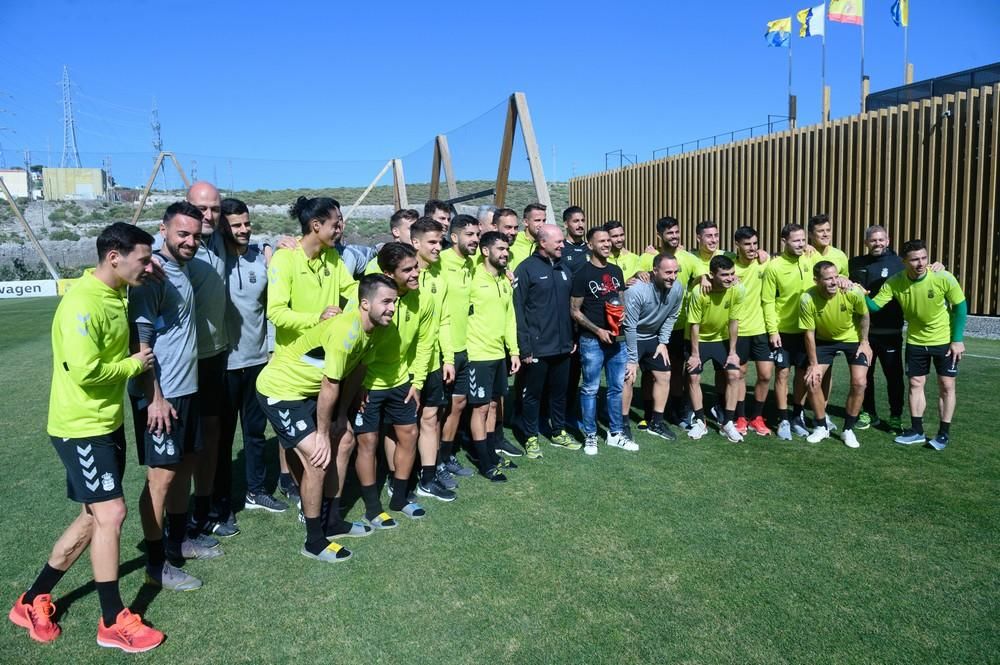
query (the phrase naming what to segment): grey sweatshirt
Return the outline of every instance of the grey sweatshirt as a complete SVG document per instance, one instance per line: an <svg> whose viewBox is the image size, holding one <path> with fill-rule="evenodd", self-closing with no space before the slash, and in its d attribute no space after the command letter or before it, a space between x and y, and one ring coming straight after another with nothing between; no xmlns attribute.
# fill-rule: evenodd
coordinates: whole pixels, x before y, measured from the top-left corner
<svg viewBox="0 0 1000 665"><path fill-rule="evenodd" d="M627 289L624 296L625 311L623 324L629 363L638 363L637 341L642 340L657 339L659 343L666 344L669 340L673 327L679 313L684 294L683 284L676 282L670 290L659 289L654 283L636 282L633 286Z"/></svg>

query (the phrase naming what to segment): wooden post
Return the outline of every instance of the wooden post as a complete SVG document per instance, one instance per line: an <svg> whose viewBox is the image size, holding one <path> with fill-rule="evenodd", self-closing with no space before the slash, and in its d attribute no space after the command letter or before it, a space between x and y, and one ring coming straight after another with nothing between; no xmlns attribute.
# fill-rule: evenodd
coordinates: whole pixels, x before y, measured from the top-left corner
<svg viewBox="0 0 1000 665"><path fill-rule="evenodd" d="M504 207L505 198L507 189L517 116L517 109L513 94L509 99L504 132L502 139L495 190L494 203L498 208Z"/></svg>
<svg viewBox="0 0 1000 665"><path fill-rule="evenodd" d="M555 218L543 170L542 161L538 148L532 122L524 92L515 92L513 97L517 115L520 122L522 134L529 162L530 169L538 202L546 206L546 223L555 224Z"/></svg>
<svg viewBox="0 0 1000 665"><path fill-rule="evenodd" d="M359 205L382 178L388 170L393 164L393 160L388 160L375 178L371 182L369 185L347 211L343 216L344 222L348 220L354 212L355 208Z"/></svg>
<svg viewBox="0 0 1000 665"><path fill-rule="evenodd" d="M445 135L438 135L436 139L437 152L440 156L440 161L443 166L450 199L458 198L457 186L452 165L449 146Z"/></svg>
<svg viewBox="0 0 1000 665"><path fill-rule="evenodd" d="M436 137L434 143L431 170L431 174L429 186L429 199L437 199L439 196L440 172L441 168L441 160L440 145Z"/></svg>
<svg viewBox="0 0 1000 665"><path fill-rule="evenodd" d="M830 86L824 86L823 95L822 120L823 124L828 123L830 118L831 90Z"/></svg>
<svg viewBox="0 0 1000 665"><path fill-rule="evenodd" d="M190 187L190 183L175 155L171 152L160 152L156 159L149 179L143 189L139 203L132 217L131 224L135 225L143 209L149 193L165 157L169 156L176 168L184 184L186 189Z"/></svg>
<svg viewBox="0 0 1000 665"><path fill-rule="evenodd" d="M405 182L402 159L392 159L393 177L393 190L394 204L397 211L409 207Z"/></svg>
<svg viewBox="0 0 1000 665"><path fill-rule="evenodd" d="M52 263L23 216L2 177L0 177L0 186L10 206L16 217L24 229L27 236L39 255L44 265L54 280L58 281L60 277L58 272Z"/></svg>
<svg viewBox="0 0 1000 665"><path fill-rule="evenodd" d="M867 75L862 78L862 92L861 109L862 113L867 112L867 96L869 95L870 87L870 79Z"/></svg>

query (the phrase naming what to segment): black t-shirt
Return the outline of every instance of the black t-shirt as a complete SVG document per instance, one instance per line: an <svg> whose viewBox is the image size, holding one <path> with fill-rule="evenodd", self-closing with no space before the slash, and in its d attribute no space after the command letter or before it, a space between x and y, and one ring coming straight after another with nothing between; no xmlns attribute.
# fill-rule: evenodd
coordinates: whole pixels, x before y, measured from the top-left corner
<svg viewBox="0 0 1000 665"><path fill-rule="evenodd" d="M589 263L590 254L588 244L584 242L577 244L571 242L567 240L564 245L562 254L561 263L569 267L571 274L575 275L585 264Z"/></svg>
<svg viewBox="0 0 1000 665"><path fill-rule="evenodd" d="M588 261L574 275L571 296L583 298L581 305L581 313L597 327L609 330L605 306L605 302L613 297L617 297L621 301L625 281L621 269L617 266L609 264L603 268L598 268ZM581 328L581 335L594 336L588 330Z"/></svg>

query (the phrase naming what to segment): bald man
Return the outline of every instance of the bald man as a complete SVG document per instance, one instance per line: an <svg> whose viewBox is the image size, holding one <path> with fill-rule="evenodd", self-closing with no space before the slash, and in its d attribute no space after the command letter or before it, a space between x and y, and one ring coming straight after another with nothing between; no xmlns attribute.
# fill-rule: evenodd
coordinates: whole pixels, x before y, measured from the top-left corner
<svg viewBox="0 0 1000 665"><path fill-rule="evenodd" d="M561 263L564 240L563 231L553 224L540 224L534 234L537 243L535 251L516 267L513 294L523 378L522 421L526 455L530 460L542 457L539 441L539 412L543 393L548 395L550 426L549 435L551 446L577 451L582 446L565 432L565 401L573 340L570 301L572 275L569 267Z"/></svg>
<svg viewBox="0 0 1000 665"><path fill-rule="evenodd" d="M221 216L221 195L212 183L198 181L188 189L186 200L202 212L202 240L194 259L189 263L190 279L194 292L196 325L198 345L198 398L200 413L200 429L203 440L203 448L194 470L194 513L188 536L205 545L218 544L210 534L226 537L237 535L239 530L233 517L224 522L213 521L209 519L218 455L229 338L226 323L228 300L226 281L226 249L222 234L216 232Z"/></svg>

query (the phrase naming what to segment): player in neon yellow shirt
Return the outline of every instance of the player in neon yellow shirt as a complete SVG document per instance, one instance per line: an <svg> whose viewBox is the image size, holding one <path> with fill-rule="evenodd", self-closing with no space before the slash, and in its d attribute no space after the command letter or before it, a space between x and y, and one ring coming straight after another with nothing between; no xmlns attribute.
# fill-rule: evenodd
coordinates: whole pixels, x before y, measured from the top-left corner
<svg viewBox="0 0 1000 665"><path fill-rule="evenodd" d="M811 216L808 222L807 229L809 237L809 247L806 252L807 260L814 266L820 261L825 260L831 262L836 266L839 275L847 278L849 270L849 259L845 253L832 245L832 224L828 215L824 213Z"/></svg>
<svg viewBox="0 0 1000 665"><path fill-rule="evenodd" d="M740 397L737 404L736 427L741 435L751 431L760 436L769 436L771 431L766 424L762 415L774 369L774 364L761 299L764 272L769 256L759 248L759 238L756 230L747 226L736 229L734 241L737 252L730 257L734 260L736 274L746 293L746 305L743 316L740 320L739 335L740 356L744 359L741 369ZM746 374L751 360L755 364L756 382L750 399L748 420L744 403L747 397Z"/></svg>
<svg viewBox="0 0 1000 665"><path fill-rule="evenodd" d="M469 384L468 401L472 408L470 427L473 443L477 452L479 468L484 476L495 482L505 482L507 477L499 470L500 460L496 453L496 441L502 428L502 419L497 403L507 392L507 369L505 358L509 352L511 375L520 369L520 361L512 287L506 276L508 244L504 235L499 232L489 232L480 238L479 249L485 259L474 274L470 294L468 330Z"/></svg>
<svg viewBox="0 0 1000 665"><path fill-rule="evenodd" d="M722 377L718 375L724 373L725 394L724 413L721 429L731 442L739 442L744 439L735 428L735 410L739 392L741 359L737 351L739 326L743 313L746 296L745 290L737 282L734 262L726 256L715 256L710 263L712 289L705 294L697 283L691 290L688 307L688 321L690 325L691 349L685 366L689 376L689 386L694 417L688 436L693 439L699 439L707 433L700 380L704 361L713 360L717 375L717 384Z"/></svg>
<svg viewBox="0 0 1000 665"><path fill-rule="evenodd" d="M621 269L626 282L625 283L626 288L634 284L637 278L637 274L641 272L641 264L640 257L625 248L626 236L623 224L615 219L604 223L604 228L609 234L611 242L611 253L608 258L608 263L617 266ZM643 271L644 281L648 281L648 276Z"/></svg>
<svg viewBox="0 0 1000 665"><path fill-rule="evenodd" d="M841 288L837 265L823 259L813 266L815 285L802 294L800 301L800 326L803 330L808 364L804 377L815 414L816 427L806 440L811 443L817 443L829 437L826 410L827 399L822 388L823 378L839 352L843 352L850 368L851 382L845 409L846 413L842 440L848 448L858 448L860 444L853 430L860 412L867 380L867 370L872 354L868 339L870 319L863 291L857 287L845 290Z"/></svg>
<svg viewBox="0 0 1000 665"><path fill-rule="evenodd" d="M430 497L447 502L454 501L457 484L451 477L438 473L437 465L440 441L440 422L443 408L450 402L444 388L455 381L455 356L451 328L452 309L446 304L449 299L448 286L440 259L443 234L443 228L440 223L428 217L417 220L410 228L411 243L416 251L419 270L419 291L421 311L428 309L434 312L428 335L432 338L432 349L428 360L427 375L421 395L418 446L421 469L416 491L419 496Z"/></svg>
<svg viewBox="0 0 1000 665"><path fill-rule="evenodd" d="M383 276L365 276L360 285L357 309L326 319L274 354L257 379L257 397L283 448L295 451L295 455L289 455L289 464L300 486L302 509L306 527L306 537L301 553L306 557L329 563L344 561L351 556L350 551L327 539L339 536L365 536L373 532L367 526L343 522L338 501L354 441L348 419L360 388L376 331L389 325L395 310L396 285Z"/></svg>
<svg viewBox="0 0 1000 665"><path fill-rule="evenodd" d="M97 644L130 652L147 651L163 643L164 633L147 626L123 604L119 589L120 531L127 513L122 486L125 456L123 393L127 379L148 371L155 359L149 347L129 356L129 323L124 288L142 284L152 272L152 237L142 229L122 222L105 227L97 239L98 266L84 274L57 306L52 325L53 368L47 432L65 468L68 498L82 505L80 513L58 539L40 575L12 607L8 617L38 642L52 642L62 631L53 620L56 609L51 596L54 587L89 545L92 568L101 607Z"/></svg>
<svg viewBox="0 0 1000 665"><path fill-rule="evenodd" d="M304 332L326 318L339 314L347 302L357 299L357 285L334 246L343 233L343 224L337 200L323 197L313 198L299 197L289 214L300 223L303 235L294 249L278 249L272 257L268 268L267 317L275 325L275 351L288 345Z"/></svg>
<svg viewBox="0 0 1000 665"><path fill-rule="evenodd" d="M467 401L469 377L467 338L469 307L472 279L476 265L475 258L478 254L480 221L468 215L458 215L452 220L450 228L451 247L441 252L441 264L448 291L448 298L444 305L450 309L450 336L455 358L455 379L450 386L446 386L451 398L449 411L442 426L440 450L442 468L455 476L465 477L472 475L472 471L462 466L454 455L454 443Z"/></svg>
<svg viewBox="0 0 1000 665"><path fill-rule="evenodd" d="M806 231L800 224L785 224L781 231L783 247L782 252L768 261L764 272L761 289L761 298L769 341L773 351L776 370L775 379L775 398L779 421L777 431L778 439L792 440L792 419L796 425L795 434L808 437L809 431L805 429L802 412L806 391L803 372L799 368L806 364L804 338L799 322L800 295L811 286L811 264L804 257L806 242ZM794 414L790 419L788 405L788 380L790 369L793 365L796 369L793 387Z"/></svg>
<svg viewBox="0 0 1000 665"><path fill-rule="evenodd" d="M520 263L534 253L537 246L537 237L539 228L546 222L546 216L547 206L537 202L526 205L523 214L524 230L515 237L509 247L510 260L507 267L508 271L512 273Z"/></svg>
<svg viewBox="0 0 1000 665"><path fill-rule="evenodd" d="M420 504L408 501L408 482L415 458L418 429L417 423L423 389L434 345L433 326L434 312L432 307L422 307L419 289L419 268L415 250L408 244L389 242L379 250L378 261L383 273L394 281L399 291L399 297L391 324L374 338L374 347L364 380L368 393L362 409L356 413L354 424L358 447L357 469L365 508L365 518L374 529L394 528L398 524L384 512L375 483L375 452L382 425L391 426L391 432L386 434L387 446L393 475L390 486L390 509L414 519L425 517L426 512Z"/></svg>
<svg viewBox="0 0 1000 665"><path fill-rule="evenodd" d="M899 303L908 326L906 351L911 428L895 439L896 443L907 445L924 442L923 415L926 405L924 388L932 360L938 377L940 421L938 435L927 443L936 450L942 450L949 443L950 427L956 404L956 380L959 362L965 350L963 341L967 312L965 296L955 277L946 271L934 272L928 269L928 253L923 240L911 240L902 245L900 252L905 268L903 272L889 278L874 298L868 301L869 308L876 312L892 298Z"/></svg>

